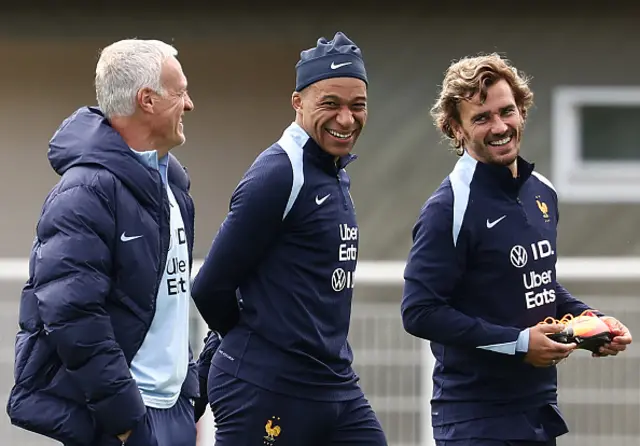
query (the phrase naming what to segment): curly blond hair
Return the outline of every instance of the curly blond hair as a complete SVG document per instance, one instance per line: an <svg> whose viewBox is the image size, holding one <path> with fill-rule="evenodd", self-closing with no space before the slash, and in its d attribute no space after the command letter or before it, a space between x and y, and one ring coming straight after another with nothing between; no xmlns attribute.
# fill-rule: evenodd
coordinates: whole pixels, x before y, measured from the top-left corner
<svg viewBox="0 0 640 446"><path fill-rule="evenodd" d="M529 86L530 79L523 73L518 71L509 61L496 53L486 55L480 55L473 57L465 57L450 65L446 72L438 99L431 109L431 115L434 119L434 123L448 140L458 155L463 155L462 141L454 133L452 124L453 120L460 124L458 105L462 100L469 100L479 92L481 102L486 99L488 87L500 80L506 80L512 89L516 104L524 120L526 120L528 110L533 104L533 94Z"/></svg>

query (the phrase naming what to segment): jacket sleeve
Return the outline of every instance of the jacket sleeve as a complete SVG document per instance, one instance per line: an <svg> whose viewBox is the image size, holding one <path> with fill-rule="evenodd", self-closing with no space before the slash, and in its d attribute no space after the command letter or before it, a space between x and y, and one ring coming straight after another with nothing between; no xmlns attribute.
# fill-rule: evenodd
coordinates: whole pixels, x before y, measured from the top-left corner
<svg viewBox="0 0 640 446"><path fill-rule="evenodd" d="M230 203L230 209L218 232L204 261L193 282L192 295L195 305L210 329L224 336L239 320L239 311L236 291L240 285L257 266L270 246L278 235L283 223L284 213L292 194L293 178L292 166L286 154L282 152L260 156L245 174L232 195Z"/></svg>
<svg viewBox="0 0 640 446"><path fill-rule="evenodd" d="M404 289L401 307L403 324L406 331L415 336L442 344L474 348L480 348L506 354L515 354L517 341L521 331L517 328L500 326L465 314L454 308L451 301L454 290L464 276L466 262L464 240L460 240L454 246L453 215L453 197L450 189L441 187L427 202L422 209L413 231L413 243L404 272Z"/></svg>
<svg viewBox="0 0 640 446"><path fill-rule="evenodd" d="M75 186L52 197L45 206L37 230L39 245L36 250L34 274L34 286L40 316L49 339L55 347L64 367L84 395L88 406L101 429L108 434L118 435L134 427L146 411L136 384L130 374L127 362L115 338L109 315L105 312L105 300L110 290L112 266L110 244L115 232L114 216L104 196L90 186Z"/></svg>

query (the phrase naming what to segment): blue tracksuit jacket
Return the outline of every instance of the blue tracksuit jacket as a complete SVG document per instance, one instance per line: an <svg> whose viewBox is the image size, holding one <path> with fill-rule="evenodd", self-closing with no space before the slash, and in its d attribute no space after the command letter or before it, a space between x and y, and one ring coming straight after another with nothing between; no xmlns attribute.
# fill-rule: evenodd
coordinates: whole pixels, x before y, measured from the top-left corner
<svg viewBox="0 0 640 446"><path fill-rule="evenodd" d="M362 395L352 365L352 351L347 340L358 245L358 225L349 191L350 181L344 168L356 155L352 155L336 160L321 149L295 122L284 132L280 140L259 155L243 177L232 196L229 211L193 284L192 291L194 302L211 329L223 333L222 343L213 355L217 342L209 342L200 357L205 369L210 356L214 366L241 379L270 390L296 397L330 401L348 400Z"/></svg>
<svg viewBox="0 0 640 446"><path fill-rule="evenodd" d="M129 365L141 345L153 319L156 293L163 274L169 242L169 203L159 172L142 164L97 108L83 107L66 119L51 140L48 155L52 167L62 177L46 198L37 227L37 234L30 257L29 278L21 297L19 321L20 330L16 338L15 379L7 408L12 424L74 446L91 446L103 434L121 434L136 425L146 411L136 384L129 371ZM168 173L169 182L184 218L190 257L193 249L194 208L189 193L189 179L181 164L170 154ZM183 395L189 398L198 397L198 384L195 366L193 362L182 388ZM141 237L125 243L120 239L124 233Z"/></svg>
<svg viewBox="0 0 640 446"><path fill-rule="evenodd" d="M556 402L556 368L534 368L522 360L528 346L528 332L520 333L549 316L560 317L567 313L577 315L589 307L571 296L556 279L556 226L559 218L557 194L548 180L534 171L534 166L518 158L519 178L514 179L507 168L480 163L465 153L448 177L425 203L413 231L413 243L405 270L405 285L401 308L404 327L411 335L430 340L435 360L432 418L434 426L527 410Z"/></svg>

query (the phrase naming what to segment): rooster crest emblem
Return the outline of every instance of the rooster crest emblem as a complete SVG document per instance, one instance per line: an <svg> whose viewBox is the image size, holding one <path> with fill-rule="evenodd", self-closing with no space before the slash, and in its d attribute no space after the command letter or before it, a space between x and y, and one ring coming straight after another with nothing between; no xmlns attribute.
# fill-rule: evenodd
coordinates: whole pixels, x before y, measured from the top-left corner
<svg viewBox="0 0 640 446"><path fill-rule="evenodd" d="M538 207L542 213L544 218L547 219L549 218L548 211L548 207L546 203L539 201L541 200L536 199L536 202Z"/></svg>
<svg viewBox="0 0 640 446"><path fill-rule="evenodd" d="M265 441L264 444L267 445L274 445L276 438L280 435L281 431L281 427L274 424L274 420L280 420L280 418L274 416L268 420L265 426L265 431L267 435L264 436Z"/></svg>

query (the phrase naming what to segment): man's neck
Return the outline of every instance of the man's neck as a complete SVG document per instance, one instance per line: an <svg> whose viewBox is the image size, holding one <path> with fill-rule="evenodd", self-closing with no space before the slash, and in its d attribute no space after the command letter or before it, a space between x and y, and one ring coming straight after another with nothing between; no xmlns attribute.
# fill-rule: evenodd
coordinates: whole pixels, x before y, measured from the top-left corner
<svg viewBox="0 0 640 446"><path fill-rule="evenodd" d="M508 167L512 174L513 178L517 178L518 177L518 173L517 158L512 164L508 166Z"/></svg>
<svg viewBox="0 0 640 446"><path fill-rule="evenodd" d="M302 120L300 116L298 115L297 114L295 121L294 121L309 137L313 139L310 132L305 129L302 124ZM340 158L340 156L335 156L334 158L334 162L337 166L339 162ZM314 140L318 146L319 147L324 151L326 152L326 150L321 146L319 142L314 139Z"/></svg>
<svg viewBox="0 0 640 446"><path fill-rule="evenodd" d="M111 119L111 125L120 135L130 148L138 152L152 151L155 150L159 159L164 157L170 151L156 143L149 130L143 126L140 125L131 118L127 117L116 117Z"/></svg>

